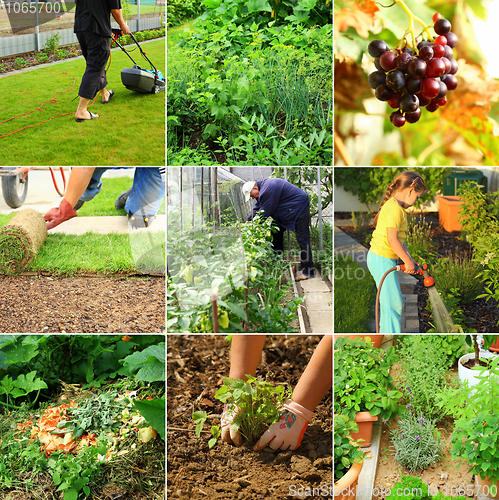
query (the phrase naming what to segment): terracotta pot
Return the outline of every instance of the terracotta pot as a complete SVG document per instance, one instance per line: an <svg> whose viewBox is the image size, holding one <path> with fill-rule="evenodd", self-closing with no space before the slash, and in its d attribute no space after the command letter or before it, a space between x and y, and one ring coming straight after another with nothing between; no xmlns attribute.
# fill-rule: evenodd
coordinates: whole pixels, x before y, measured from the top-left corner
<svg viewBox="0 0 499 500"><path fill-rule="evenodd" d="M490 351L499 352L499 336L497 336L495 341L494 341L489 349Z"/></svg>
<svg viewBox="0 0 499 500"><path fill-rule="evenodd" d="M490 479L486 476L485 480L481 479L480 475L475 475L476 483L474 484L480 485L480 493L484 495L488 498L495 499L499 499L499 482L492 483ZM494 489L495 485L495 495L493 496L490 489ZM485 486L485 492L483 491Z"/></svg>
<svg viewBox="0 0 499 500"><path fill-rule="evenodd" d="M372 434L373 426L374 422L378 420L378 416L371 416L369 412L365 411L356 413L355 422L357 423L359 431L356 433L351 433L350 435L353 440L364 439L359 443L362 448L367 447L371 445L372 438Z"/></svg>
<svg viewBox="0 0 499 500"><path fill-rule="evenodd" d="M462 202L460 196L435 196L439 204L439 221L441 226L448 232L460 231L463 228L460 222L458 213Z"/></svg>
<svg viewBox="0 0 499 500"><path fill-rule="evenodd" d="M372 343L374 348L380 348L382 343L383 337L383 335L369 334L362 334L344 335L338 334L340 335L334 335L334 340L335 340L339 337L355 338L359 338L363 339L366 337L370 337Z"/></svg>
<svg viewBox="0 0 499 500"><path fill-rule="evenodd" d="M358 479L363 466L363 462L359 463L354 463L345 475L340 479L334 483L334 500L355 500L356 496L356 492L358 483Z"/></svg>

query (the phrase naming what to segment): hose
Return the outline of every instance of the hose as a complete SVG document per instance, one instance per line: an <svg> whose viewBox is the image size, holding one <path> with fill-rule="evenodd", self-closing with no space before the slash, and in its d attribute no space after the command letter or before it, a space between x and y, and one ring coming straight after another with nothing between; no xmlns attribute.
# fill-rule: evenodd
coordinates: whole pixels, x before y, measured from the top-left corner
<svg viewBox="0 0 499 500"><path fill-rule="evenodd" d="M383 283L387 275L391 272L396 270L399 271L405 271L405 265L398 265L385 272L385 273L381 279L378 288L376 296L375 312L376 332L378 335L379 331L379 301L381 289ZM429 276L426 263L421 265L417 265L415 269L416 273L424 276L424 285L428 288L435 285L434 279Z"/></svg>
<svg viewBox="0 0 499 500"><path fill-rule="evenodd" d="M394 267L385 272L385 273L381 279L378 288L376 296L375 314L376 330L376 334L380 333L379 332L379 301L381 289L383 283L386 277L390 272L401 269L401 265L398 265Z"/></svg>

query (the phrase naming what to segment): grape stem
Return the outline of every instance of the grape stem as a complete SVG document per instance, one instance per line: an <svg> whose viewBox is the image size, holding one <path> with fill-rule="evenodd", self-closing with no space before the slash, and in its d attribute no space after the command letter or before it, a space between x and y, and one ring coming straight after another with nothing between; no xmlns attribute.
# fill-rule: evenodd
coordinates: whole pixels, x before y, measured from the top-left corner
<svg viewBox="0 0 499 500"><path fill-rule="evenodd" d="M423 32L426 32L429 38L429 40L433 42L434 40L431 34L428 29L428 27L422 20L415 16L403 0L394 0L394 3L399 4L403 8L407 15L409 19L409 27L406 31L403 38L408 34L410 34L412 39L413 48L417 50L416 38L414 32L414 21L418 22L423 28Z"/></svg>

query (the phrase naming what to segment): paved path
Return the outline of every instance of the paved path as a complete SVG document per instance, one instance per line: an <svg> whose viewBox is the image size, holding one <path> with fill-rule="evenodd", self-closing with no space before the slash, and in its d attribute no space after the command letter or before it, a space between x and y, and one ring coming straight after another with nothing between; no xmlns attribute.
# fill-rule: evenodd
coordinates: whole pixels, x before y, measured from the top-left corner
<svg viewBox="0 0 499 500"><path fill-rule="evenodd" d="M333 333L333 294L329 287L316 271L316 276L315 278L299 282L302 289L306 301L302 304L305 306L310 325L311 333L322 334Z"/></svg>
<svg viewBox="0 0 499 500"><path fill-rule="evenodd" d="M402 333L419 333L419 320L417 302L417 295L414 295L414 287L417 282L417 279L401 271L395 271L398 275L403 299L402 322ZM368 250L340 229L337 225L336 220L334 229L334 254L349 255L355 261L367 269L367 256ZM366 333L375 333L375 320L373 317L370 324L371 331ZM351 221L341 221L340 225L351 225Z"/></svg>

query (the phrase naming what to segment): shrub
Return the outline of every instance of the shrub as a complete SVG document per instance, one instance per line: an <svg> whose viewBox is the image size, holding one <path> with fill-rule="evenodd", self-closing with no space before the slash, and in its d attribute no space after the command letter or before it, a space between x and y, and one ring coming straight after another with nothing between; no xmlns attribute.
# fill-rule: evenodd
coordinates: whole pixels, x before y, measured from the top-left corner
<svg viewBox="0 0 499 500"><path fill-rule="evenodd" d="M205 9L204 3L197 0L169 0L167 3L167 25L170 27L176 26L181 24L187 20L197 17L203 13Z"/></svg>
<svg viewBox="0 0 499 500"><path fill-rule="evenodd" d="M470 259L465 256L462 257L450 255L437 261L431 269L431 275L434 279L440 293L451 293L458 297L460 302L464 304L470 304L475 300L482 289L482 283L477 277L481 267L479 263Z"/></svg>
<svg viewBox="0 0 499 500"><path fill-rule="evenodd" d="M397 430L391 431L392 440L395 454L394 457L398 463L412 472L426 469L440 460L441 456L441 451L440 436L435 434L435 425L434 421L419 414L408 411L403 414L399 421Z"/></svg>

